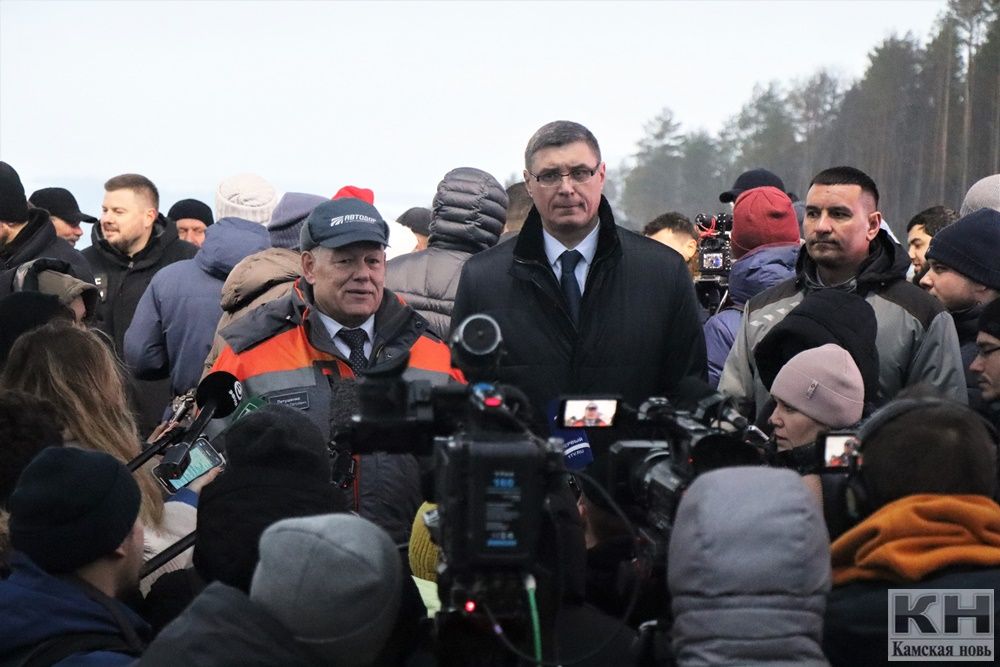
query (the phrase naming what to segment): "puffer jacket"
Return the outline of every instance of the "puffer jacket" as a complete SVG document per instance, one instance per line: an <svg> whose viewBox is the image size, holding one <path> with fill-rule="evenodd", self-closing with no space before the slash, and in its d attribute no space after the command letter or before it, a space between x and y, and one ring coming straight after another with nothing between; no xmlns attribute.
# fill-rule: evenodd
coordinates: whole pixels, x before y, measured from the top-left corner
<svg viewBox="0 0 1000 667"><path fill-rule="evenodd" d="M680 504L669 545L668 576L674 619L672 634L674 657L679 666L754 665L820 666L828 664L821 648L826 597L831 587L831 567L827 533L821 510L798 475L788 470L754 467L716 469L697 478L686 492Z"/></svg>
<svg viewBox="0 0 1000 667"><path fill-rule="evenodd" d="M286 248L272 247L247 257L234 267L223 285L220 304L223 312L217 324L215 336L210 352L204 362L202 376L210 371L226 342L220 332L232 323L258 307L285 296L291 291L293 283L299 276L301 271L300 253Z"/></svg>
<svg viewBox="0 0 1000 667"><path fill-rule="evenodd" d="M758 410L767 403L769 396L756 367L753 352L760 340L798 304L806 293L821 289L848 289L865 298L874 310L878 324L876 343L879 354L879 395L884 402L890 400L906 387L926 382L948 397L966 405L967 396L957 333L951 317L935 298L906 281L905 276L909 261L905 251L891 239L885 230L881 230L871 243L869 256L860 266L856 277L843 287L827 288L821 285L816 277L816 266L804 246L800 249L795 277L772 287L751 299L747 306L732 350L726 362L719 384L720 391L740 399L752 399Z"/></svg>
<svg viewBox="0 0 1000 667"><path fill-rule="evenodd" d="M755 249L734 263L730 273L728 303L725 308L705 321L704 330L707 353L709 382L713 387L717 386L727 357L731 349L742 318L743 307L755 295L776 284L793 276L799 248L798 244L766 245Z"/></svg>
<svg viewBox="0 0 1000 667"><path fill-rule="evenodd" d="M387 263L386 285L428 320L432 331L444 339L448 335L461 269L466 260L474 254L496 245L504 226L508 199L504 188L488 173L472 168L458 168L449 172L439 184L433 203L433 212L427 249L395 258Z"/></svg>
<svg viewBox="0 0 1000 667"><path fill-rule="evenodd" d="M270 236L261 224L237 218L223 218L208 228L204 243L193 259L177 262L164 268L156 274L140 300L124 341L124 358L137 378L152 380L170 376L172 392L177 396L198 385L206 355L210 350L217 323L222 313L220 302L223 282L239 261L270 246Z"/></svg>

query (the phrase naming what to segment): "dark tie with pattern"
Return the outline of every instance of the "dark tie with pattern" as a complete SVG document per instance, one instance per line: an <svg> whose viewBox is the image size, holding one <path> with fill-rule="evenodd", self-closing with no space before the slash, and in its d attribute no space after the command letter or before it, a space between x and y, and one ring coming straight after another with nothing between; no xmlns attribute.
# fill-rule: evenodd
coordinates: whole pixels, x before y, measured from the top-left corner
<svg viewBox="0 0 1000 667"><path fill-rule="evenodd" d="M578 322L581 297L580 287L574 272L578 263L582 258L582 254L575 250L567 250L560 256L561 266L560 286L566 300L570 315L574 323Z"/></svg>
<svg viewBox="0 0 1000 667"><path fill-rule="evenodd" d="M364 351L364 345L367 341L368 337L366 332L362 329L350 329L342 328L337 335L347 343L350 348L349 364L353 372L357 375L362 371L366 369L368 365L368 361Z"/></svg>

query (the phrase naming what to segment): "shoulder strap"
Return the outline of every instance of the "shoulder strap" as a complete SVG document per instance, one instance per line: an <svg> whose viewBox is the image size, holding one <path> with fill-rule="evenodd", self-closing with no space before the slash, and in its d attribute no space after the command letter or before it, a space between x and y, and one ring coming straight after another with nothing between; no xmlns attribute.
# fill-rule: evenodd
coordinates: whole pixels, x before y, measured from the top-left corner
<svg viewBox="0 0 1000 667"><path fill-rule="evenodd" d="M15 656L12 662L3 664L13 667L50 667L73 655L101 651L117 652L137 657L142 653L136 650L121 636L102 633L74 633L55 637L45 641L31 648L26 655Z"/></svg>

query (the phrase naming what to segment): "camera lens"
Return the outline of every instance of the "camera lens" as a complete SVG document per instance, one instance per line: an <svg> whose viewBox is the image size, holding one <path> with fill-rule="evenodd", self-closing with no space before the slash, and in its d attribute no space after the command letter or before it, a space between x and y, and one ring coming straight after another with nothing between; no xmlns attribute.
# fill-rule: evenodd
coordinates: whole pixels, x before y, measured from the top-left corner
<svg viewBox="0 0 1000 667"><path fill-rule="evenodd" d="M454 334L452 342L460 347L465 352L474 356L486 356L496 351L502 341L500 327L494 318L483 314L476 314L465 319L459 326Z"/></svg>

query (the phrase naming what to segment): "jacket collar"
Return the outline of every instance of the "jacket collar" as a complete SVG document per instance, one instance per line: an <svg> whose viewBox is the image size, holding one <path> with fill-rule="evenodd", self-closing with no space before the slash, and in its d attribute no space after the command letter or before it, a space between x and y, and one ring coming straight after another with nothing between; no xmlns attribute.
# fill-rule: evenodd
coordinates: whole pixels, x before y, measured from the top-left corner
<svg viewBox="0 0 1000 667"><path fill-rule="evenodd" d="M40 252L56 238L55 227L51 224L49 214L43 209L29 208L28 221L13 240L0 248L0 260L10 261L11 267L34 258L36 254Z"/></svg>
<svg viewBox="0 0 1000 667"><path fill-rule="evenodd" d="M122 266L139 269L154 265L159 261L165 248L171 243L179 238L177 232L175 223L164 216L160 213L153 226L151 235L145 247L137 253L130 257L109 244L104 237L99 223L94 225L92 233L93 245L99 249L108 259Z"/></svg>
<svg viewBox="0 0 1000 667"><path fill-rule="evenodd" d="M880 229L877 235L870 244L868 257L862 262L853 278L845 283L834 286L825 285L819 281L816 264L808 254L806 244L802 244L796 264L797 287L805 286L808 291L832 287L859 293L862 296L885 285L905 278L909 260L902 248L891 239L885 229Z"/></svg>
<svg viewBox="0 0 1000 667"><path fill-rule="evenodd" d="M549 263L545 252L541 218L537 209L533 206L528 215L521 231L518 235L513 252L515 261L525 263L538 263L547 267ZM617 234L615 220L609 203L606 198L602 195L598 211L598 229L597 251L594 258L594 264L608 258L618 258L621 254L620 241Z"/></svg>

